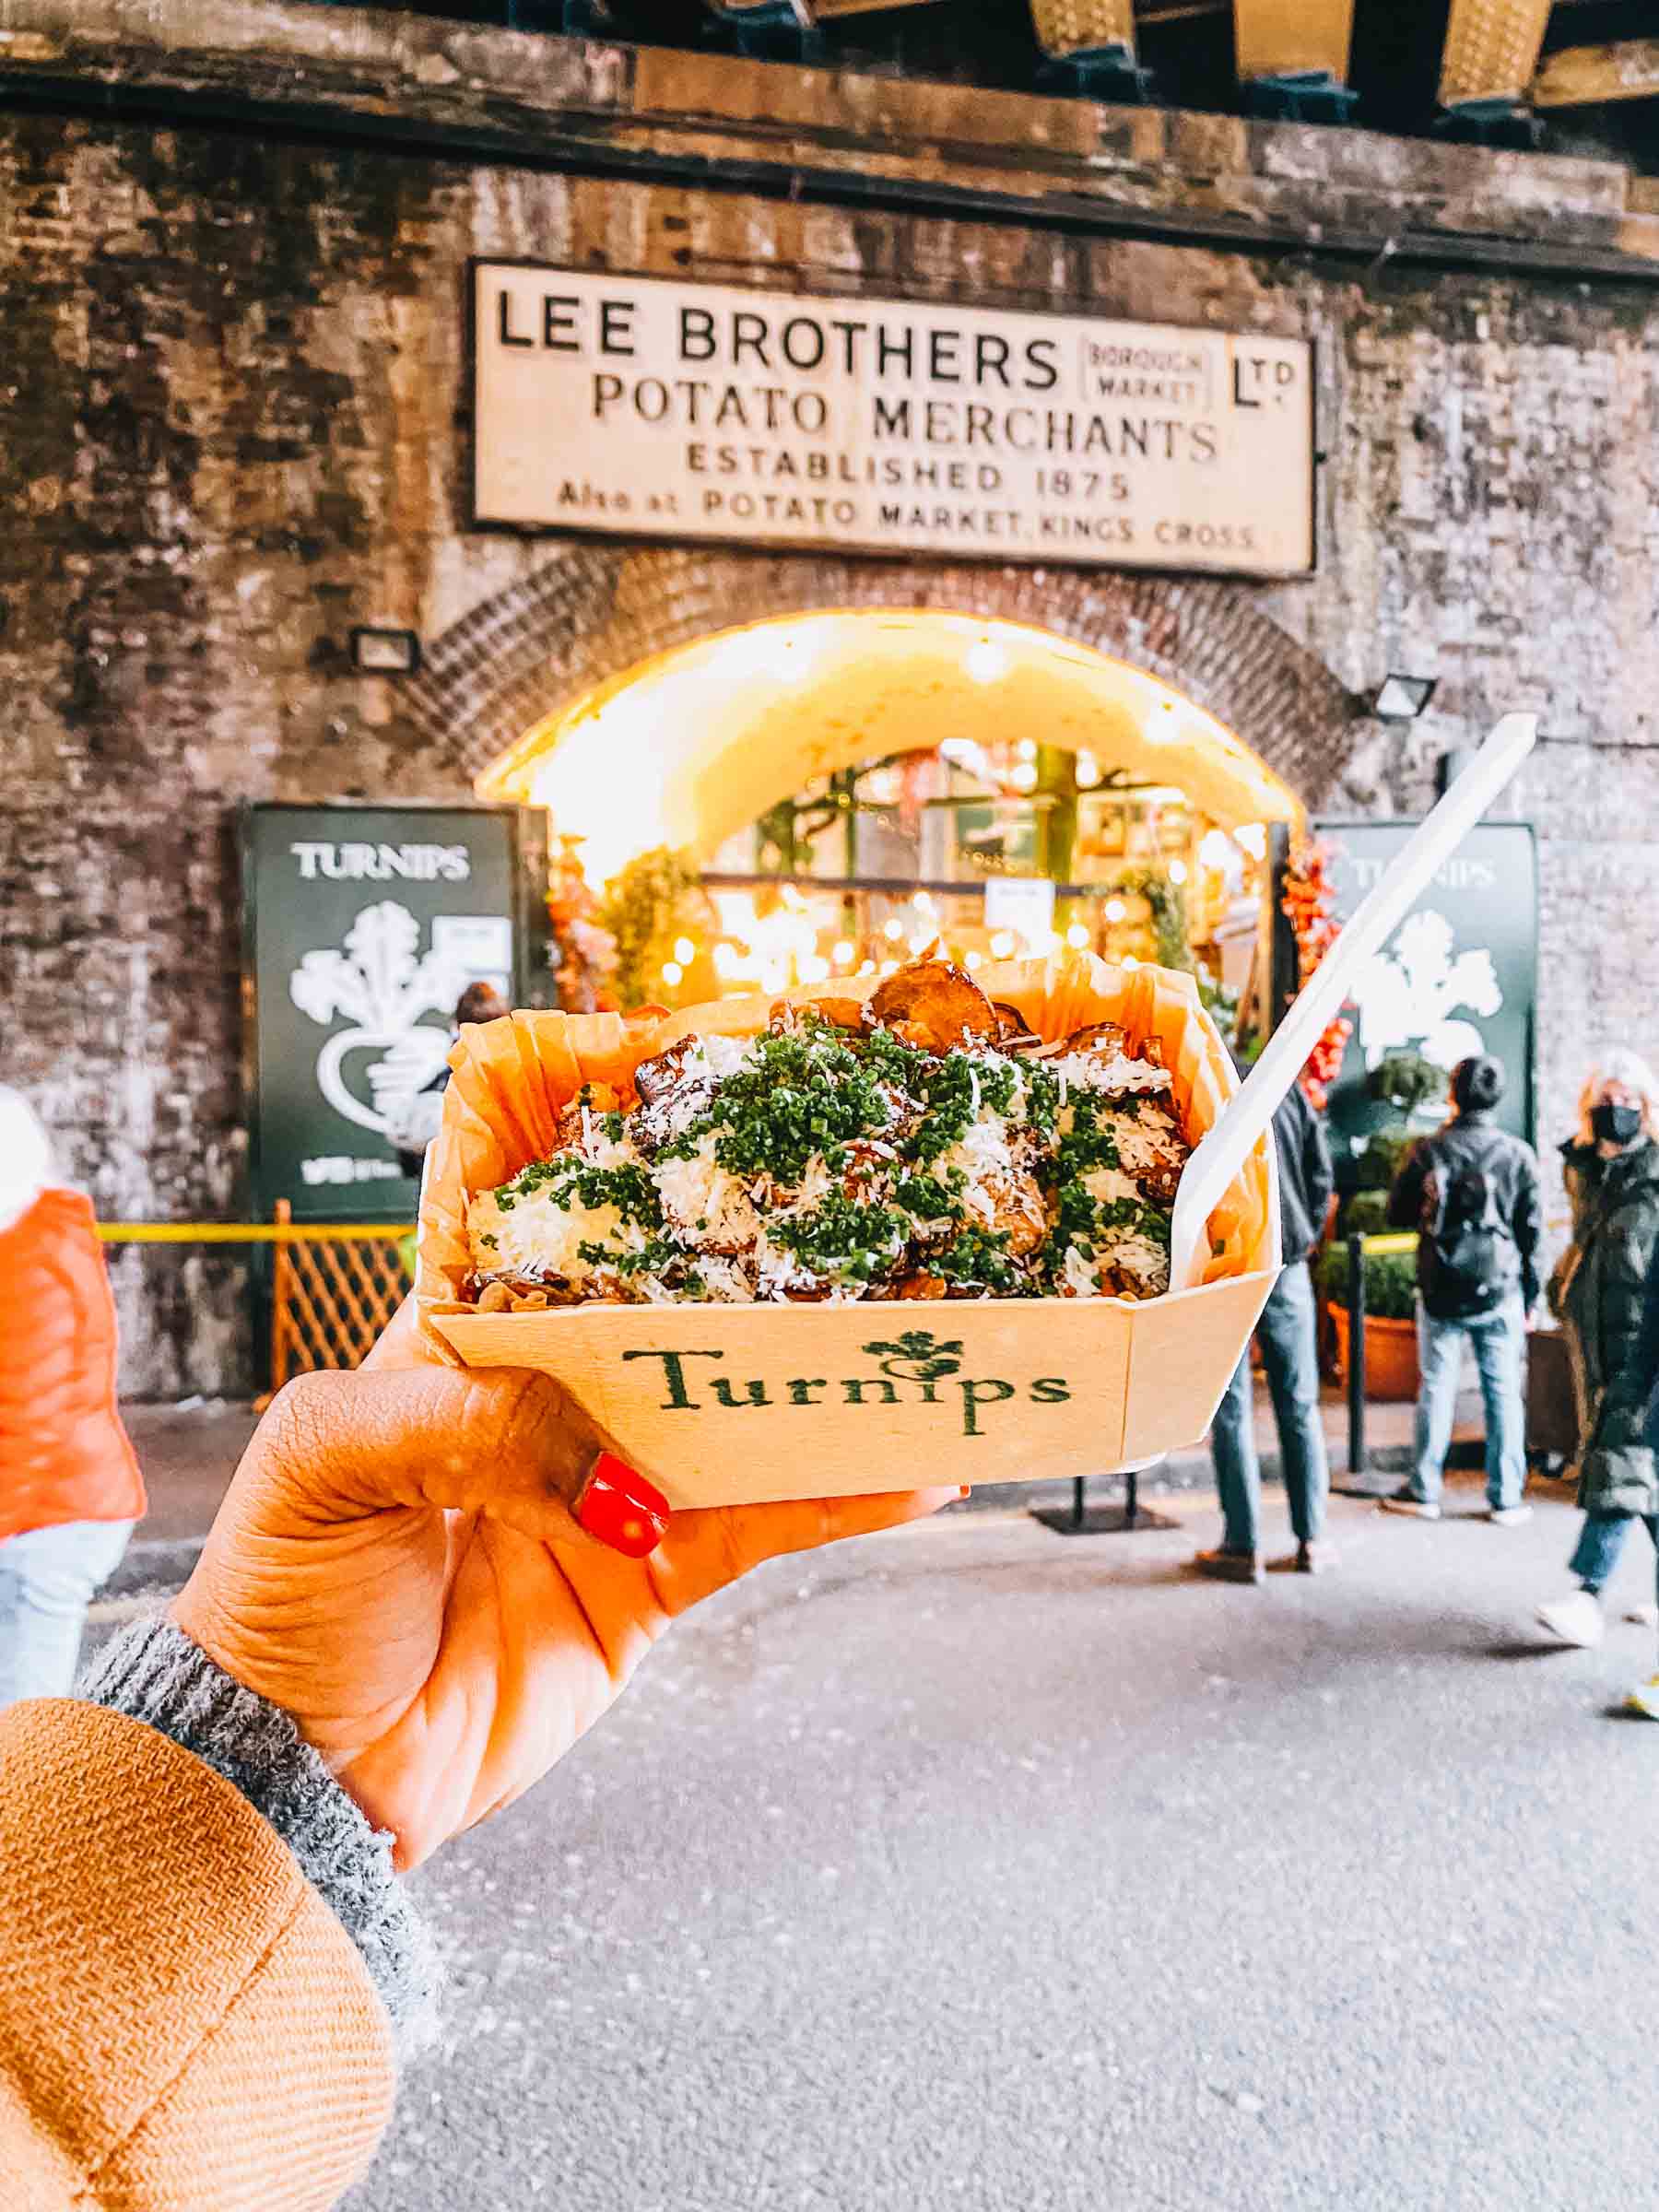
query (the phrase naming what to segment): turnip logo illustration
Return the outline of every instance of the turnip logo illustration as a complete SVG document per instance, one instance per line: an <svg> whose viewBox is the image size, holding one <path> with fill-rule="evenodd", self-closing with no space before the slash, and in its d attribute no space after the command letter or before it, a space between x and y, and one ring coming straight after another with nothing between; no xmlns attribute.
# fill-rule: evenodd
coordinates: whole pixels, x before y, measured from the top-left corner
<svg viewBox="0 0 1659 2212"><path fill-rule="evenodd" d="M346 937L344 948L309 951L290 976L289 994L296 1006L320 1025L329 1026L341 1018L352 1025L329 1036L319 1053L316 1073L321 1094L345 1119L383 1135L390 1111L425 1086L442 1065L449 1048L448 1030L421 1024L420 1016L434 1009L447 1014L459 990L453 963L432 951L418 956L420 928L412 912L396 901L384 900L360 910ZM347 1055L370 1050L380 1054L364 1071L370 1099L358 1096L347 1080Z"/></svg>
<svg viewBox="0 0 1659 2212"><path fill-rule="evenodd" d="M961 1364L962 1340L937 1341L930 1331L912 1330L902 1333L895 1341L877 1340L863 1347L865 1353L878 1359L882 1372L897 1379L929 1383L955 1373Z"/></svg>

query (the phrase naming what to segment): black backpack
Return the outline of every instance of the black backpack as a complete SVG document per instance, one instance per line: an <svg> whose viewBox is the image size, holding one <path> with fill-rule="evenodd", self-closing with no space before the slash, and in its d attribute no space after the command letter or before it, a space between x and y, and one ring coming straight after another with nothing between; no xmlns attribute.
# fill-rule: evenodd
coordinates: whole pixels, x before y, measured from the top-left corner
<svg viewBox="0 0 1659 2212"><path fill-rule="evenodd" d="M1448 1153L1431 1147L1432 1172L1425 1182L1420 1233L1429 1250L1430 1265L1421 1271L1426 1303L1438 1319L1471 1318L1494 1312L1512 1291L1519 1276L1519 1255L1511 1227L1500 1211L1496 1166L1506 1146L1500 1132L1479 1154Z"/></svg>

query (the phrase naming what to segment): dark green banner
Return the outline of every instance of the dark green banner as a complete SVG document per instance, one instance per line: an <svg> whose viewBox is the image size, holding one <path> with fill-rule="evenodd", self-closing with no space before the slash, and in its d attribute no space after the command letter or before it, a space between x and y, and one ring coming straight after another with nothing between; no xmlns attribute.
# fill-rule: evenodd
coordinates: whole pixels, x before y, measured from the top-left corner
<svg viewBox="0 0 1659 2212"><path fill-rule="evenodd" d="M515 1004L547 1003L531 965L544 942L534 915L534 857L522 850L524 820L516 809L477 806L395 808L347 806L251 806L242 816L243 893L251 1026L248 1044L252 1206L261 1218L284 1196L299 1219L413 1219L418 1193L385 1135L385 1117L396 1101L427 1086L445 1064L456 1000L468 982L488 978Z"/></svg>
<svg viewBox="0 0 1659 2212"><path fill-rule="evenodd" d="M1418 1053L1449 1075L1459 1060L1488 1052L1505 1064L1509 1088L1497 1118L1515 1134L1534 1141L1534 1068L1537 960L1537 879L1535 832L1527 824L1482 823L1470 832L1384 948L1363 971L1348 1012L1356 1029L1331 1098L1331 1137L1340 1169L1362 1151L1371 1131L1402 1117L1371 1097L1367 1081L1387 1054ZM1318 822L1313 832L1332 846L1339 916L1347 918L1412 834L1415 822ZM1414 1114L1411 1126L1425 1132L1440 1124L1447 1107L1440 1093Z"/></svg>

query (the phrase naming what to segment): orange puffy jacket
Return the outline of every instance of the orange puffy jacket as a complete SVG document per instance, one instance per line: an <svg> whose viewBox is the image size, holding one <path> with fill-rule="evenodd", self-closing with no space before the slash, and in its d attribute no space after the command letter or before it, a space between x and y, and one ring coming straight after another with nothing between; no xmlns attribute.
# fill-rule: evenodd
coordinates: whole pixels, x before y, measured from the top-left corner
<svg viewBox="0 0 1659 2212"><path fill-rule="evenodd" d="M0 1232L0 1538L70 1522L133 1520L144 1514L146 1500L137 1462L116 1409L116 1314L89 1200L80 1194L55 1187L46 1189L17 1221Z"/></svg>

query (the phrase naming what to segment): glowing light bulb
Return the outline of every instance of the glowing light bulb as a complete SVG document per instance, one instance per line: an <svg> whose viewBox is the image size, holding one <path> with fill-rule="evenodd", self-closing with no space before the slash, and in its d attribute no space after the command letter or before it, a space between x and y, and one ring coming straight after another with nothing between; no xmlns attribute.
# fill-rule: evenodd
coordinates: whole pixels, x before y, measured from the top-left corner
<svg viewBox="0 0 1659 2212"><path fill-rule="evenodd" d="M976 949L971 949L967 952L965 959L965 965L970 971L975 971L983 965L983 956Z"/></svg>
<svg viewBox="0 0 1659 2212"><path fill-rule="evenodd" d="M688 937L681 936L676 940L674 950L674 959L684 967L690 966L696 956L696 947Z"/></svg>
<svg viewBox="0 0 1659 2212"><path fill-rule="evenodd" d="M873 959L867 959L859 965L856 974L861 977L875 974L877 971L877 964Z"/></svg>
<svg viewBox="0 0 1659 2212"><path fill-rule="evenodd" d="M1114 899L1107 901L1103 909L1104 919L1110 924L1121 924L1125 918L1127 909L1121 900Z"/></svg>
<svg viewBox="0 0 1659 2212"><path fill-rule="evenodd" d="M1016 758L1022 761L1032 761L1036 759L1038 747L1035 740L1029 738L1018 739L1016 748Z"/></svg>
<svg viewBox="0 0 1659 2212"><path fill-rule="evenodd" d="M883 925L883 935L890 941L898 941L903 934L902 924L895 917L890 917Z"/></svg>
<svg viewBox="0 0 1659 2212"><path fill-rule="evenodd" d="M662 969L662 980L671 988L677 986L682 982L684 971L681 966L676 961L668 961Z"/></svg>
<svg viewBox="0 0 1659 2212"><path fill-rule="evenodd" d="M1005 929L994 934L990 940L990 950L994 958L1005 959L1011 957L1015 949L1016 941L1012 933Z"/></svg>
<svg viewBox="0 0 1659 2212"><path fill-rule="evenodd" d="M1034 764L1029 761L1017 764L1010 772L1008 782L1018 792L1028 793L1034 789L1038 781L1038 770Z"/></svg>
<svg viewBox="0 0 1659 2212"><path fill-rule="evenodd" d="M1075 771L1077 782L1080 788L1091 788L1100 782L1100 771L1098 759L1092 753L1086 750L1079 750L1075 757Z"/></svg>
<svg viewBox="0 0 1659 2212"><path fill-rule="evenodd" d="M1168 872L1171 880L1173 884L1182 885L1186 882L1188 876L1187 865L1182 860L1178 858L1170 861Z"/></svg>
<svg viewBox="0 0 1659 2212"><path fill-rule="evenodd" d="M1129 971L1136 970L1140 964L1138 959L1133 955L1125 955L1123 959L1121 964L1124 970Z"/></svg>
<svg viewBox="0 0 1659 2212"><path fill-rule="evenodd" d="M895 960L890 959L883 961L880 965L878 972L883 975L889 975L896 972L899 963Z"/></svg>
<svg viewBox="0 0 1659 2212"><path fill-rule="evenodd" d="M852 942L843 939L837 942L833 948L832 957L835 964L843 967L851 964L854 959L855 947Z"/></svg>
<svg viewBox="0 0 1659 2212"><path fill-rule="evenodd" d="M1266 842L1266 830L1264 825L1256 823L1241 826L1234 833L1236 841L1252 857L1259 861L1264 858Z"/></svg>
<svg viewBox="0 0 1659 2212"><path fill-rule="evenodd" d="M1065 940L1068 946L1080 949L1088 947L1090 941L1090 933L1081 923L1072 923L1065 931Z"/></svg>
<svg viewBox="0 0 1659 2212"><path fill-rule="evenodd" d="M913 895L912 903L917 910L925 914L933 914L935 911L934 900L925 890L917 892Z"/></svg>

